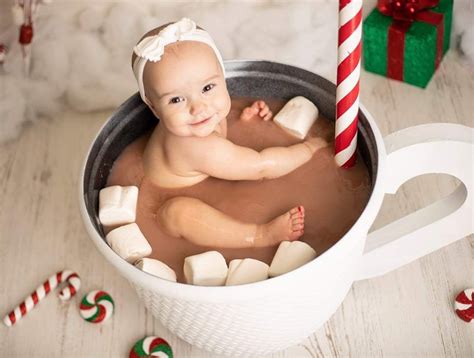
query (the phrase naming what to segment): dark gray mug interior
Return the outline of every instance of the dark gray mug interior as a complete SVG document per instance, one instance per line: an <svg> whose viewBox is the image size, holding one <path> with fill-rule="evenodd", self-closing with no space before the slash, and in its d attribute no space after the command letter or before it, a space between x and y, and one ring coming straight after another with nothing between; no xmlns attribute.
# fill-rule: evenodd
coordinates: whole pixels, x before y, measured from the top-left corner
<svg viewBox="0 0 474 358"><path fill-rule="evenodd" d="M292 66L266 61L229 61L225 63L227 84L230 95L238 97L274 98L287 100L299 95L303 96L311 100L325 117L334 120L335 116L335 102L336 88L334 84L323 78L311 72ZM106 184L107 178L114 162L127 145L156 126L158 120L142 101L137 92L121 105L113 114L98 135L93 144L86 162L83 186L83 193L87 211L96 230L104 237L102 229L98 219L98 193ZM359 111L358 134L358 150L368 169L373 187L377 173L378 160L376 142L372 129L363 113Z"/></svg>

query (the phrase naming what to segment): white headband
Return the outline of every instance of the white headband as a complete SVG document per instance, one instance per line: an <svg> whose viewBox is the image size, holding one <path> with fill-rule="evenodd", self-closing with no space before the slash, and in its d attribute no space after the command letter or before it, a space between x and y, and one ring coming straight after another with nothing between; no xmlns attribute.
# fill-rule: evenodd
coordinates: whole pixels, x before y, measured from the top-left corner
<svg viewBox="0 0 474 358"><path fill-rule="evenodd" d="M156 35L146 37L139 42L134 48L134 52L137 56L133 65L133 71L138 84L140 95L142 99L147 105L151 105L145 95L145 91L143 81L143 73L147 61L158 62L163 54L165 46L180 41L196 41L205 43L213 49L225 75L225 71L223 61L219 51L215 45L213 40L207 32L203 30L197 29L195 22L187 18L183 18L179 21L169 25L163 29Z"/></svg>

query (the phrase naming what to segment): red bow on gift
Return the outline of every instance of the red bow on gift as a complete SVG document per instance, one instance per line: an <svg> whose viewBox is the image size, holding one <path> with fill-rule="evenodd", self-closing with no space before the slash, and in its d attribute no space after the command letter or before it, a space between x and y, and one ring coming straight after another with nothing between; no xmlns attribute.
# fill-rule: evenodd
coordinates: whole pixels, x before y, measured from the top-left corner
<svg viewBox="0 0 474 358"><path fill-rule="evenodd" d="M391 17L395 20L406 21L412 22L416 20L416 14L422 11L427 10L438 5L439 0L378 0L377 9L383 14Z"/></svg>

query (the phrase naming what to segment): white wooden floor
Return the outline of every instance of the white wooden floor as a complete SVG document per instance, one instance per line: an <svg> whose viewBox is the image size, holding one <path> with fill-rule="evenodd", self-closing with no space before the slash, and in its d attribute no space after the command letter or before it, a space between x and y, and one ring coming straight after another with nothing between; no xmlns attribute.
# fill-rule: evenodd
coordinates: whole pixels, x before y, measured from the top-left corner
<svg viewBox="0 0 474 358"><path fill-rule="evenodd" d="M83 279L80 294L68 303L61 303L55 292L11 329L0 324L0 357L125 357L134 343L145 335L160 335L170 342L177 357L214 357L176 338L147 312L128 283L102 257L87 237L78 212L77 189L79 170L84 152L98 129L112 111L92 114L62 113L52 120L42 120L28 127L17 141L0 146L0 315L4 315L51 274L65 268L76 270ZM457 318L453 311L453 300L458 291L474 286L474 240L471 236L382 277L355 283L342 306L326 324L301 344L271 357L333 357L337 356L374 357L388 356L473 357L474 323L468 324ZM411 125L433 122L447 122L473 125L474 101L474 70L463 66L455 54L450 52L428 88L423 90L367 73L362 74L362 101L376 119L383 135ZM421 207L448 193L455 187L456 181L449 177L426 176L406 183L396 196L387 198L374 226L378 227ZM115 299L116 313L105 325L94 325L83 321L78 312L79 299L92 289L106 289Z"/></svg>

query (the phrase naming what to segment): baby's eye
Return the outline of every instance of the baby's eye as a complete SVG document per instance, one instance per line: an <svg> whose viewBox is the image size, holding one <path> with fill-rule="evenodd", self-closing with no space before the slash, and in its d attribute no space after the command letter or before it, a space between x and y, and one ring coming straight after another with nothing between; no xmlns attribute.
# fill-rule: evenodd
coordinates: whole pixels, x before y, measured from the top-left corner
<svg viewBox="0 0 474 358"><path fill-rule="evenodd" d="M207 85L203 88L203 93L206 92L210 91L210 90L216 86L214 85L216 84L212 83Z"/></svg>
<svg viewBox="0 0 474 358"><path fill-rule="evenodd" d="M174 97L172 98L171 99L169 103L171 104L172 102L173 104L178 103L184 101L184 98L180 97Z"/></svg>

